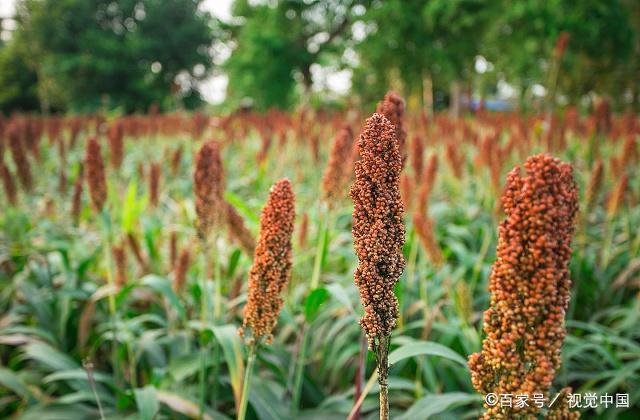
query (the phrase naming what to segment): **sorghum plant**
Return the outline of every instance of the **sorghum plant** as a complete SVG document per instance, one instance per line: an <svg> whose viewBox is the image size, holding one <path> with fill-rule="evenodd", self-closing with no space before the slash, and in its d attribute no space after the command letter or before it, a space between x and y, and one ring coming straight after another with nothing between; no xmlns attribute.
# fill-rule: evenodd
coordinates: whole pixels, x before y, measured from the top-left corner
<svg viewBox="0 0 640 420"><path fill-rule="evenodd" d="M567 309L571 282L568 267L578 205L572 167L548 155L537 155L526 159L524 177L517 167L509 173L502 200L506 217L500 226L496 260L489 281L491 296L490 308L484 313L484 330L487 335L483 342L482 352L470 355L469 361L474 389L485 394L548 394L556 371L560 364L560 351L565 335L564 317ZM540 409L533 403L528 407L486 406L485 419L532 418Z"/></svg>
<svg viewBox="0 0 640 420"><path fill-rule="evenodd" d="M244 309L244 317L243 324L239 331L241 335L246 337L249 351L241 402L238 411L238 419L245 419L248 398L250 381L258 347L263 342L270 343L272 338L272 332L284 300L279 296L290 280L292 263L292 236L294 228L295 208L295 198L289 179L282 179L274 184L270 192L265 206L262 211L260 221L260 231L257 245L255 249L253 263L249 273L249 278L247 304Z"/></svg>
<svg viewBox="0 0 640 420"><path fill-rule="evenodd" d="M405 238L405 229L403 223L403 208L399 185L402 162L396 131L388 119L382 115L375 113L366 122L366 126L359 139L360 160L355 164L355 181L350 190L350 195L354 203L352 234L354 238L354 247L359 262L354 274L355 282L359 289L365 314L360 323L366 333L370 347L376 354L380 388L380 419L387 419L389 415L388 392L388 356L391 331L395 326L398 315L398 301L394 293L394 287L403 271L405 262L402 253L402 248Z"/></svg>

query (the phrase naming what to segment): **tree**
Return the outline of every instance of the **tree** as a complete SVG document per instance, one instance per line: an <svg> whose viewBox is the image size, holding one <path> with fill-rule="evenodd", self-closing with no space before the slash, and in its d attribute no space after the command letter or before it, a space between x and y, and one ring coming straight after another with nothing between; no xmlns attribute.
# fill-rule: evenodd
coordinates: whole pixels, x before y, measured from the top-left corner
<svg viewBox="0 0 640 420"><path fill-rule="evenodd" d="M78 110L94 110L102 106L121 107L126 111L144 111L154 102L162 108L170 108L176 105L176 83L179 75L187 81L181 86L185 97L196 95L196 81L202 79L211 65L210 47L212 40L209 15L199 10L200 0L121 0L117 2L105 0L23 0L18 5L19 36L24 37L28 46L28 61L38 76L39 94L45 108L52 106Z"/></svg>
<svg viewBox="0 0 640 420"><path fill-rule="evenodd" d="M37 78L35 73L29 66L23 54L24 48L18 40L14 38L0 48L0 111L6 114L16 111L35 111L39 110L39 105L37 87Z"/></svg>
<svg viewBox="0 0 640 420"><path fill-rule="evenodd" d="M252 4L246 0L236 0L233 5L234 20L241 23L227 25L228 41L235 46L225 66L229 78L228 97L235 105L245 98L250 98L257 109L263 110L271 107L288 108L295 102L296 96L295 87L298 79L301 83L306 100L313 84L311 66L332 54L336 55L342 52L341 46L349 37L349 31L355 15L369 2L356 0L316 0L310 1L282 0L266 3Z"/></svg>
<svg viewBox="0 0 640 420"><path fill-rule="evenodd" d="M368 10L363 19L367 35L356 47L361 62L354 72L354 87L364 98L367 103L378 99L395 80L400 83L404 96L418 95L421 100L425 98L425 81L429 81L440 90L445 90L447 85L470 79L474 60L479 51L484 30L487 23L489 4L484 0L439 0L417 1L388 0L376 3Z"/></svg>

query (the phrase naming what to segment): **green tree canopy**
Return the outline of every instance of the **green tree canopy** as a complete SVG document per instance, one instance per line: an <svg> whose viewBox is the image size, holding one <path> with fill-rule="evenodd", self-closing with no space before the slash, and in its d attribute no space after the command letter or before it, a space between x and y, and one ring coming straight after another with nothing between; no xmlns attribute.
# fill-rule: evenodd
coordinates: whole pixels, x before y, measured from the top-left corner
<svg viewBox="0 0 640 420"><path fill-rule="evenodd" d="M15 36L25 40L27 60L37 75L39 95L45 107L51 106L63 109L94 110L101 106L120 107L129 112L146 110L153 102L163 107L172 107L176 100L186 98L187 106L199 102L195 83L204 77L211 66L210 46L212 42L211 16L199 10L200 0L121 0L117 2L106 0L23 0L17 5L19 27ZM176 84L178 76L182 82L179 90Z"/></svg>

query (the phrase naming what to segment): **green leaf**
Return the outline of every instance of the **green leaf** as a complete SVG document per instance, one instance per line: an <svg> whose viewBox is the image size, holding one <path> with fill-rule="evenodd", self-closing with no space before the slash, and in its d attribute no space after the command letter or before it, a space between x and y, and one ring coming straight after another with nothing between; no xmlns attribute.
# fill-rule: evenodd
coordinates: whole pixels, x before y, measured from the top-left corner
<svg viewBox="0 0 640 420"><path fill-rule="evenodd" d="M178 313L181 319L186 319L186 313L184 307L175 293L174 292L170 280L166 278L151 274L145 276L141 279L141 283L166 297L171 305Z"/></svg>
<svg viewBox="0 0 640 420"><path fill-rule="evenodd" d="M83 369L74 369L70 370L58 371L44 377L42 381L44 383L48 383L57 381L74 380L83 380L88 381L88 377L87 372ZM109 385L114 385L114 381L112 377L107 374L93 371L93 377L96 382L100 382Z"/></svg>
<svg viewBox="0 0 640 420"><path fill-rule="evenodd" d="M228 190L224 192L224 198L239 211L239 212L253 223L256 224L259 222L259 216L254 213L246 204L246 200L244 200L232 192Z"/></svg>
<svg viewBox="0 0 640 420"><path fill-rule="evenodd" d="M304 309L306 322L310 323L313 322L316 318L320 308L328 299L330 294L328 290L323 287L320 287L315 289L309 294L305 300L305 305Z"/></svg>
<svg viewBox="0 0 640 420"><path fill-rule="evenodd" d="M347 308L348 308L351 313L355 312L352 301L349 297L346 289L341 285L337 283L333 283L326 286L326 288L333 296L336 299L341 303Z"/></svg>
<svg viewBox="0 0 640 420"><path fill-rule="evenodd" d="M220 344L223 350L224 357L226 361L236 404L240 401L242 389L244 372L244 359L242 344L236 327L232 325L226 325L222 326L217 326L212 328L217 340Z"/></svg>
<svg viewBox="0 0 640 420"><path fill-rule="evenodd" d="M483 401L480 395L456 392L434 395L428 395L418 400L402 415L397 420L425 420L456 407L472 403L477 403Z"/></svg>
<svg viewBox="0 0 640 420"><path fill-rule="evenodd" d="M49 370L53 371L70 370L74 370L79 368L79 365L72 359L68 356L60 352L56 349L44 343L33 342L27 345L24 351L27 357L37 361L43 365Z"/></svg>
<svg viewBox="0 0 640 420"><path fill-rule="evenodd" d="M404 345L393 351L389 355L389 363L394 364L404 359L416 356L423 355L439 356L461 364L463 366L467 367L467 363L465 359L457 353L445 346L434 342L424 341L416 341Z"/></svg>
<svg viewBox="0 0 640 420"><path fill-rule="evenodd" d="M159 402L156 393L155 387L151 386L145 386L147 387L135 389L134 392L136 403L141 420L153 420L159 409Z"/></svg>
<svg viewBox="0 0 640 420"><path fill-rule="evenodd" d="M32 395L26 386L16 374L12 371L8 369L0 367L0 385L4 386L12 391L23 399L26 399Z"/></svg>
<svg viewBox="0 0 640 420"><path fill-rule="evenodd" d="M229 257L229 261L227 265L227 273L226 277L229 279L233 278L235 271L237 268L242 254L240 250L239 249L235 249L231 254Z"/></svg>

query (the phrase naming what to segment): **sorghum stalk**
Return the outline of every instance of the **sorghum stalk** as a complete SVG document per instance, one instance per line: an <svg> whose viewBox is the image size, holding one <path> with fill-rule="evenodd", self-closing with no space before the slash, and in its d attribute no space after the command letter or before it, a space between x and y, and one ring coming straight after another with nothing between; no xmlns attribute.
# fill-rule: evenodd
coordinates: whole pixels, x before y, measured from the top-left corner
<svg viewBox="0 0 640 420"><path fill-rule="evenodd" d="M206 346L204 332L205 325L208 317L207 286L211 271L211 259L214 266L213 272L217 274L217 255L210 256L211 244L215 249L216 239L212 231L218 230L222 218L221 205L223 201L224 181L223 170L218 142L210 141L203 144L196 155L193 177L193 184L197 217L196 226L201 246L200 248L205 270L201 285L201 311L202 333L200 338L201 344L200 399L200 414L203 415L206 395ZM220 278L214 274L215 278L214 298L215 316L216 321L222 312L221 306ZM217 345L214 354L214 372L217 371ZM216 386L214 385L212 399L216 398Z"/></svg>
<svg viewBox="0 0 640 420"><path fill-rule="evenodd" d="M249 350L249 355L240 405L238 409L238 420L244 420L250 388L250 382L256 353L263 342L270 343L272 339L272 332L284 300L279 296L289 282L291 276L292 258L292 247L291 240L294 228L295 208L295 199L291 184L288 179L282 179L273 185L266 204L261 213L259 238L254 254L253 264L250 270L247 301L244 311L243 324L239 331L241 336L245 336L248 330L251 336L246 337Z"/></svg>
<svg viewBox="0 0 640 420"><path fill-rule="evenodd" d="M470 355L469 360L473 386L480 394L548 394L556 371L561 363L560 352L565 335L564 319L568 304L571 281L568 268L578 205L577 194L572 167L548 155L538 155L527 158L524 177L517 167L509 173L502 199L506 218L500 225L496 259L490 278L491 306L484 314L484 330L487 335L483 342L482 352ZM540 409L534 405L522 408L499 406L490 407L485 405L486 411L483 418L516 418L520 416L535 415Z"/></svg>
<svg viewBox="0 0 640 420"><path fill-rule="evenodd" d="M103 225L103 242L106 245L104 249L107 265L107 281L109 285L114 288L116 287L113 276L113 261L112 248L113 244L112 229L112 224L109 210L106 205L107 199L107 190L104 163L101 152L100 145L95 137L90 137L86 145L84 166L87 174L86 178L88 186L90 198L95 211L100 215ZM117 315L115 297L113 292L110 292L108 296L109 307L111 318L113 339L112 352L112 361L117 380L118 379L119 367L119 363L117 354L118 350L117 333Z"/></svg>
<svg viewBox="0 0 640 420"><path fill-rule="evenodd" d="M376 354L380 388L380 419L387 419L389 414L387 386L388 374L388 355L391 332L395 325L398 314L398 302L393 290L403 270L405 262L402 253L402 248L405 238L405 229L403 223L403 205L400 196L399 183L402 161L395 129L385 116L375 113L366 122L366 126L359 139L360 160L355 164L355 181L350 190L350 195L354 203L353 224L354 247L359 263L354 274L355 282L359 289L365 314L360 323L367 335L370 347Z"/></svg>

